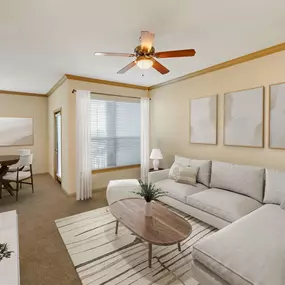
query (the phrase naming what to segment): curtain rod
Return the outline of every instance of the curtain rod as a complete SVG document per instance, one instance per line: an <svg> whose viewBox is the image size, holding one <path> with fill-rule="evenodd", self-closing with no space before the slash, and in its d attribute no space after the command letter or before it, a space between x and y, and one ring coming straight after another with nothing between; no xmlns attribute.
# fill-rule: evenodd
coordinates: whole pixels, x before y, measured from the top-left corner
<svg viewBox="0 0 285 285"><path fill-rule="evenodd" d="M146 97L138 97L130 96L116 95L107 93L97 92L90 92L91 94L98 95L102 95L114 97L118 97L129 98L138 99L138 100L142 98L148 98ZM73 89L72 93L76 93L78 91L75 89Z"/></svg>

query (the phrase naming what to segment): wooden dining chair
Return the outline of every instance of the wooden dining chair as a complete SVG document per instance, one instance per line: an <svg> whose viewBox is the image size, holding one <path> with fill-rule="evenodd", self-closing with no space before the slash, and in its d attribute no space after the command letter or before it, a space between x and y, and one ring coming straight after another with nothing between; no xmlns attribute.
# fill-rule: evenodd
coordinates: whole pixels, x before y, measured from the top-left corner
<svg viewBox="0 0 285 285"><path fill-rule="evenodd" d="M18 155L20 155L20 157L29 155L31 154L31 150L29 149L18 149ZM9 166L8 172L16 172L19 165L20 160L18 163L13 165ZM26 170L29 168L27 167L21 167ZM22 170L21 168L20 170Z"/></svg>
<svg viewBox="0 0 285 285"><path fill-rule="evenodd" d="M16 189L13 190L16 191L16 201L18 201L18 193L21 185L23 184L27 184L32 186L32 193L34 193L33 174L32 168L33 154L29 154L31 155L21 156L19 161L17 164L17 168L16 172L9 172L5 175L3 177L3 183L5 187L5 183L9 183L13 182L16 183ZM26 168L29 170L24 170L24 168ZM30 179L30 182L26 181Z"/></svg>

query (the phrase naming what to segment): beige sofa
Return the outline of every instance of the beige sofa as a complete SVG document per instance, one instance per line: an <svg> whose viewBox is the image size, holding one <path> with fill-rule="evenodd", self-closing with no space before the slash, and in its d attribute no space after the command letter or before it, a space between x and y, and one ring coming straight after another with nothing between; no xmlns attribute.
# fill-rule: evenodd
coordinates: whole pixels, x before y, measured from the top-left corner
<svg viewBox="0 0 285 285"><path fill-rule="evenodd" d="M266 285L285 285L285 210L281 209L280 205L285 197L285 173L269 170L263 168L239 165L214 161L200 161L176 156L175 161L182 165L194 165L200 168L197 179L197 186L177 183L168 177L169 170L149 173L149 181L154 183L158 187L168 192L161 200L165 203L189 214L221 230L195 245L193 251L193 272L200 285L247 285L251 284Z"/></svg>

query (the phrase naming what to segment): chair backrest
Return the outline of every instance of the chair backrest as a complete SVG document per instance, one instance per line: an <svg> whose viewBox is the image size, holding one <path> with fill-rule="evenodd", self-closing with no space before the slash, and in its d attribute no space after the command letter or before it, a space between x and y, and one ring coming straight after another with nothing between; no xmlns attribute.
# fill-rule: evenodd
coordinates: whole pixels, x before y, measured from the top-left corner
<svg viewBox="0 0 285 285"><path fill-rule="evenodd" d="M25 166L30 166L31 163L32 165L33 155L34 154L29 154L31 155L24 155L20 156L20 158L17 164L19 168L20 167Z"/></svg>
<svg viewBox="0 0 285 285"><path fill-rule="evenodd" d="M33 159L33 153L31 153L30 156L30 161L29 165L32 165Z"/></svg>
<svg viewBox="0 0 285 285"><path fill-rule="evenodd" d="M18 153L20 156L24 156L29 155L31 154L31 150L29 149L18 149Z"/></svg>

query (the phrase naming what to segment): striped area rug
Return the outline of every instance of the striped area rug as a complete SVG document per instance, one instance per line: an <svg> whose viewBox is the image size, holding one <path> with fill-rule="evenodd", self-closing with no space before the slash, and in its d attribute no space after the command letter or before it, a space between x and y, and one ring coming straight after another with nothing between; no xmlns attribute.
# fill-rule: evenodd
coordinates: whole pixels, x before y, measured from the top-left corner
<svg viewBox="0 0 285 285"><path fill-rule="evenodd" d="M194 218L176 210L168 206L168 208L182 216L190 222L192 226L192 235L181 243L182 252L177 251L177 245L169 246L157 246L153 245L153 255L152 268L148 268L148 249L147 244L139 239L134 235L120 223L118 235L115 235L115 219L109 211L108 207L102 208L57 220L55 222L61 236L81 281L83 285L146 285L150 284L171 285L198 285L197 281L193 279L191 270L192 246L198 241L214 233L216 229Z"/></svg>

